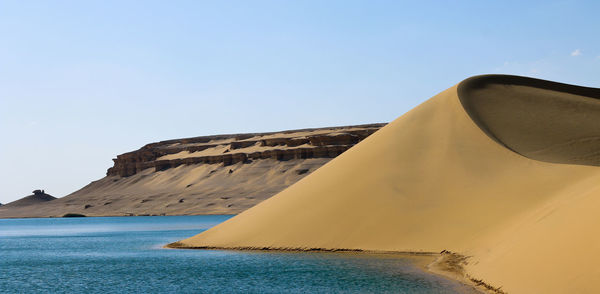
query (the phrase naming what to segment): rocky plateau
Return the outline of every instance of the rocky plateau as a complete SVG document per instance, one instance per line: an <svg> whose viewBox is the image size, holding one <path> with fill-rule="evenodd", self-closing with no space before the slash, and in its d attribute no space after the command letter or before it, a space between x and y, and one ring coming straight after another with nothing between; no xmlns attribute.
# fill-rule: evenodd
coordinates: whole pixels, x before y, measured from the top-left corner
<svg viewBox="0 0 600 294"><path fill-rule="evenodd" d="M205 214L236 214L272 196L301 179L366 138L386 124L370 124L366 125L307 129L275 132L205 136L164 141L148 144L138 150L122 154L113 159L114 165L108 169L106 177L91 183L67 196L47 201L19 202L26 205L5 205L0 207L0 218L13 217L58 217L68 214L82 214L88 216L178 215Z"/></svg>

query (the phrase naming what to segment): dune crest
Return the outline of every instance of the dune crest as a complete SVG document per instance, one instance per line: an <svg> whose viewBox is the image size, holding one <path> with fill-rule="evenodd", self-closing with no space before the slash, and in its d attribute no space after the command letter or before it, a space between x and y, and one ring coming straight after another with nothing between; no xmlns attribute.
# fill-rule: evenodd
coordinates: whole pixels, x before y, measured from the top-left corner
<svg viewBox="0 0 600 294"><path fill-rule="evenodd" d="M513 76L488 75L470 78L435 96L397 119L308 176L269 199L231 219L199 235L177 242L176 247L307 249L314 248L329 249L422 252L437 252L448 250L470 257L465 268L467 274L510 293L593 293L599 287L596 250L600 249L600 236L594 233L600 222L600 170L597 166L600 143L595 138L600 137L599 90Z"/></svg>

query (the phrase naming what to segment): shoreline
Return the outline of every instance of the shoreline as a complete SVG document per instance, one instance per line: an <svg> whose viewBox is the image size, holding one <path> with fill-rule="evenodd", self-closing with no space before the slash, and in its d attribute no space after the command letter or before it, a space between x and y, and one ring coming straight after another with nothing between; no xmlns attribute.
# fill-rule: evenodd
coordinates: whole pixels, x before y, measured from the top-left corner
<svg viewBox="0 0 600 294"><path fill-rule="evenodd" d="M500 287L495 287L480 279L475 278L467 274L464 270L463 266L470 257L449 251L445 250L441 252L411 251L397 251L371 250L340 248L296 248L274 247L253 247L249 246L231 247L202 246L196 247L185 246L178 241L163 246L162 248L167 249L200 250L219 250L242 251L281 252L291 252L302 253L312 252L323 253L336 253L381 254L397 255L407 257L415 257L424 258L429 257L429 261L425 262L415 262L415 265L424 271L436 275L452 280L469 287L482 294L508 294Z"/></svg>
<svg viewBox="0 0 600 294"><path fill-rule="evenodd" d="M234 216L238 214L184 214L162 215L153 215L147 214L149 215L100 215L102 216L94 215L85 215L84 217L88 218L92 218L99 217L97 218L119 217L158 217L189 216ZM4 217L0 216L0 220L5 219L38 219L61 218L69 218L71 217L58 216L36 217Z"/></svg>
<svg viewBox="0 0 600 294"><path fill-rule="evenodd" d="M311 252L324 253L346 253L392 255L407 257L427 258L428 261L414 262L415 265L424 271L436 275L455 281L472 288L479 293L490 294L508 294L499 287L495 287L480 279L475 278L464 272L463 265L465 265L469 257L453 252L445 250L441 252L415 251L399 251L371 250L344 248L313 248L259 247L246 246L232 247L204 246L185 246L181 242L177 241L159 247L166 249L203 250L253 251L272 252L307 253ZM0 218L1 219L31 219L66 218L64 217L22 217L18 218ZM133 217L135 216L114 215L116 216L91 216L86 218ZM200 215L143 215L146 216L202 216L207 214ZM210 214L210 215L235 216L235 215Z"/></svg>
<svg viewBox="0 0 600 294"><path fill-rule="evenodd" d="M500 288L503 286L495 287L487 283L481 279L477 279L466 273L463 266L467 264L470 257L449 251L445 250L438 254L438 256L435 260L426 266L426 269L431 272L465 284L470 286L482 293L493 294L508 294Z"/></svg>

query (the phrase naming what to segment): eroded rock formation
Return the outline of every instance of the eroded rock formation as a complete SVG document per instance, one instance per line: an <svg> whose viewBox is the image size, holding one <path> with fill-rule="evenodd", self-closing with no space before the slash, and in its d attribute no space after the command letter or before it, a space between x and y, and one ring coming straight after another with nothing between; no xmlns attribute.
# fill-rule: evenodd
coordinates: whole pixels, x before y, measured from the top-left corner
<svg viewBox="0 0 600 294"><path fill-rule="evenodd" d="M372 124L359 126L300 130L275 133L263 133L207 136L174 140L163 141L146 145L138 150L120 155L114 160L114 166L108 169L107 176L116 176L127 177L149 168L160 171L186 164L209 164L222 163L226 166L238 163L248 163L253 160L266 159L285 160L315 158L334 158L379 129L384 124Z"/></svg>

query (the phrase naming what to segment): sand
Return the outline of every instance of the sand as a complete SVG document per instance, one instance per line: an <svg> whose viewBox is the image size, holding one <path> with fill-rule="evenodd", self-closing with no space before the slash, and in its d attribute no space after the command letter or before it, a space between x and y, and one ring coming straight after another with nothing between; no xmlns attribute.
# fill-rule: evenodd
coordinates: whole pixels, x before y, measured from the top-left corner
<svg viewBox="0 0 600 294"><path fill-rule="evenodd" d="M21 207L6 205L0 207L0 218L21 217L61 217L68 213L76 213L90 216L176 215L219 214L237 214L274 195L312 172L332 158L308 158L310 159L281 161L271 159L257 160L250 163L225 166L221 163L207 164L183 165L163 171L157 172L150 168L129 177L109 176L93 182L70 195L47 202Z"/></svg>
<svg viewBox="0 0 600 294"><path fill-rule="evenodd" d="M190 152L188 151L182 151L177 153L165 155L156 159L159 160L167 160L189 158L195 157L212 156L222 155L226 152L233 155L242 153L247 154L257 152L271 151L278 150L289 150L307 148L313 147L309 144L304 144L292 147L286 146L261 146L259 141L257 143L251 146L236 149L233 151L229 151L230 149L229 144L223 144L208 148L201 151ZM248 140L241 140L237 142L243 142Z"/></svg>
<svg viewBox="0 0 600 294"><path fill-rule="evenodd" d="M598 156L600 149L600 90L573 86L521 77L490 75L470 78L431 98L287 189L206 232L177 243L177 247L198 248L207 247L234 248L307 249L311 248L414 252L437 252L448 250L467 257L462 268L464 277L478 280L509 293L595 293L600 286L597 252L600 248L600 235L595 233L600 221L600 161Z"/></svg>

